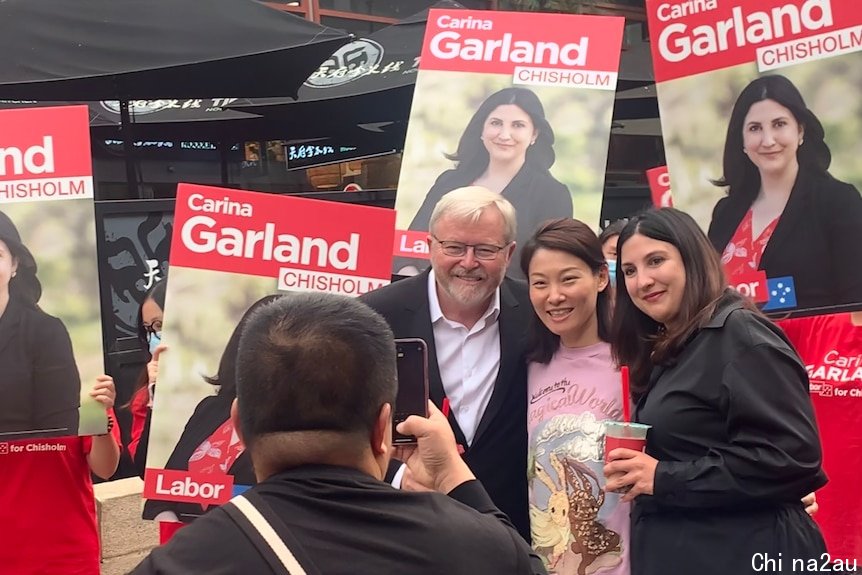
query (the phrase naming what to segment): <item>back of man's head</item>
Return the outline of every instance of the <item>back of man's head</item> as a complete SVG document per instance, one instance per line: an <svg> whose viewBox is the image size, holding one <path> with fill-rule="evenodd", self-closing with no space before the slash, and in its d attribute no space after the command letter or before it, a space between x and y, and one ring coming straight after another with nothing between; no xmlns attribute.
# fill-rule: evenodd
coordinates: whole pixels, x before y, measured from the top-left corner
<svg viewBox="0 0 862 575"><path fill-rule="evenodd" d="M328 294L299 293L288 295L258 309L250 316L240 341L237 363L237 392L240 427L245 444L253 450L260 436L275 434L285 435L294 432L331 432L368 438L384 403L394 404L397 388L393 334L385 320L366 305L353 298Z"/></svg>

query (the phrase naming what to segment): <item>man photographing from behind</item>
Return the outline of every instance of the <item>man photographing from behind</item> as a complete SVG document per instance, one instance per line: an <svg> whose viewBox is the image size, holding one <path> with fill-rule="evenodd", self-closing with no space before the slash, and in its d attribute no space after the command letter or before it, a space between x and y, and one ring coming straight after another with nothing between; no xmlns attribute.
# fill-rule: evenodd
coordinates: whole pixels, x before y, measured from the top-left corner
<svg viewBox="0 0 862 575"><path fill-rule="evenodd" d="M240 340L237 365L237 397L231 415L251 455L259 484L234 502L211 512L177 534L166 546L156 549L133 573L287 573L271 549L284 545L303 571L288 568L293 575L300 572L333 574L428 573L513 574L544 573L541 563L493 504L460 457L450 427L433 405L430 418L410 417L398 430L417 436L418 448L407 459L413 473L442 493L415 493L399 491L382 481L392 454L391 413L397 390L395 348L392 332L384 319L358 300L327 294L292 294L265 305L252 314ZM277 534L275 545L266 542L262 530L237 512L251 503Z"/></svg>

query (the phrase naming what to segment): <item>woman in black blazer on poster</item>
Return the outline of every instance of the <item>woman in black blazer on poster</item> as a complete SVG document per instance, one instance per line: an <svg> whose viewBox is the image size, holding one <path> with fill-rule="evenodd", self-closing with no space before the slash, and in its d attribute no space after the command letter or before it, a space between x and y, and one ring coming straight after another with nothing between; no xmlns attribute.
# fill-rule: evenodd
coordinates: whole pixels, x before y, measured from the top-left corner
<svg viewBox="0 0 862 575"><path fill-rule="evenodd" d="M670 207L632 217L618 239L617 293L611 340L615 360L630 369L635 422L650 425L645 452L619 448L611 451L605 470L607 491L628 490L623 500L632 500L631 575L662 575L669 574L724 575L757 572L792 573L794 559L821 563L826 547L818 528L799 499L826 484L820 443L805 367L784 333L734 290L729 289L717 255L692 217ZM783 559L784 569L763 568L764 558Z"/></svg>
<svg viewBox="0 0 862 575"><path fill-rule="evenodd" d="M175 470L188 471L194 462L209 457L212 465L211 473L226 473L233 476L235 485L254 485L256 481L251 459L241 445L235 445L232 449L239 452L226 469L218 470L219 460L227 464L223 456L230 448L229 432L220 445L215 443L215 436L230 419L231 405L236 396L236 383L235 376L237 351L242 331L250 312L280 296L266 296L252 305L243 315L228 341L220 361L217 376L204 378L209 383L220 387L218 392L201 400L186 425L164 468ZM188 523L207 512L200 504L155 500L146 500L143 518Z"/></svg>
<svg viewBox="0 0 862 575"><path fill-rule="evenodd" d="M520 249L530 237L539 224L550 218L569 217L573 215L572 199L568 188L553 177L549 171L555 160L553 129L548 122L541 102L534 92L519 86L503 89L491 95L479 106L461 136L456 153L446 157L456 163L456 167L440 174L408 228L415 231L427 231L432 210L443 195L457 188L474 185L485 187L504 196L516 208L517 220L516 250L512 259L517 262ZM395 267L400 273L414 272L413 268L405 271L404 266L427 267L427 261L397 257ZM518 266L509 266L509 275L523 276Z"/></svg>
<svg viewBox="0 0 862 575"><path fill-rule="evenodd" d="M763 270L769 278L792 276L798 309L854 304L862 308L862 221L862 197L853 185L836 180L828 172L832 154L824 141L824 130L819 120L806 106L797 88L786 77L775 75L755 79L741 92L731 114L724 151L723 177L714 184L728 187L728 195L715 205L708 236L720 254L731 283L744 271Z"/></svg>
<svg viewBox="0 0 862 575"><path fill-rule="evenodd" d="M81 382L74 357L70 337L61 320L45 313L37 306L43 290L36 275L37 265L33 256L22 242L18 231L9 217L0 211L0 441L74 435L78 433Z"/></svg>

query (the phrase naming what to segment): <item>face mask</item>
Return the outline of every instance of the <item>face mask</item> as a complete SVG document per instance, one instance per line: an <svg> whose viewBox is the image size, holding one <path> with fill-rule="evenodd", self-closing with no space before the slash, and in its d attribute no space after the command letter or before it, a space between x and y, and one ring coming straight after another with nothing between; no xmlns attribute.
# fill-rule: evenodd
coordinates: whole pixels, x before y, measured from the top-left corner
<svg viewBox="0 0 862 575"><path fill-rule="evenodd" d="M152 356L156 348L161 342L161 332L151 332L149 339L149 351Z"/></svg>
<svg viewBox="0 0 862 575"><path fill-rule="evenodd" d="M607 262L609 273L609 278L611 286L615 286L616 280L617 259L608 259Z"/></svg>

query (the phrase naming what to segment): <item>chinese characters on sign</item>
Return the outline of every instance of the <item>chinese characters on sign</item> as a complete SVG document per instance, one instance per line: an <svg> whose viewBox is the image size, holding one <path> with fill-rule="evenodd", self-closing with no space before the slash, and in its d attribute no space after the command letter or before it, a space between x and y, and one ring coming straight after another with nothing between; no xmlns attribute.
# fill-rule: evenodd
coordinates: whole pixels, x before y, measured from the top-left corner
<svg viewBox="0 0 862 575"><path fill-rule="evenodd" d="M288 161L302 159L307 159L325 155L332 154L335 152L334 147L330 146L310 145L292 145L288 147Z"/></svg>

